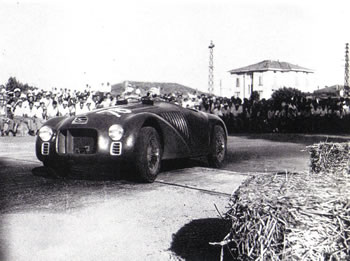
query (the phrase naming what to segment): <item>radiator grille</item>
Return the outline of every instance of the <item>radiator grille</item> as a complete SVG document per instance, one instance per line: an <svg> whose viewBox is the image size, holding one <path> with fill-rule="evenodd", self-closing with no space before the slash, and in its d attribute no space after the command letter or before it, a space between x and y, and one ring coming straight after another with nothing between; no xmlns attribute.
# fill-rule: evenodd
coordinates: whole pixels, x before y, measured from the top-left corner
<svg viewBox="0 0 350 261"><path fill-rule="evenodd" d="M49 142L45 142L43 143L42 144L41 151L42 155L49 155L50 146Z"/></svg>
<svg viewBox="0 0 350 261"><path fill-rule="evenodd" d="M58 136L57 149L58 153L67 154L65 153L72 154L92 154L96 153L97 149L97 134L96 130L92 129L70 129L66 130L61 130Z"/></svg>
<svg viewBox="0 0 350 261"><path fill-rule="evenodd" d="M110 150L110 154L112 155L116 155L117 156L121 155L122 149L122 143L120 142L112 142Z"/></svg>
<svg viewBox="0 0 350 261"><path fill-rule="evenodd" d="M184 116L181 112L165 112L160 115L167 121L181 133L184 137L189 138L188 124Z"/></svg>

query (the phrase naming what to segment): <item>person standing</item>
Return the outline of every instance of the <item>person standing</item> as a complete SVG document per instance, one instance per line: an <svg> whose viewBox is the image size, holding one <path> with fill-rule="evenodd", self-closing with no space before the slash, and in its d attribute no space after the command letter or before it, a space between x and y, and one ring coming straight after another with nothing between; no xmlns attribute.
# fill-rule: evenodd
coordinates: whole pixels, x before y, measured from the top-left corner
<svg viewBox="0 0 350 261"><path fill-rule="evenodd" d="M53 100L55 101L52 101L51 107L50 105L47 109L47 115L48 119L49 119L59 116L59 113L57 101Z"/></svg>
<svg viewBox="0 0 350 261"><path fill-rule="evenodd" d="M6 134L7 130L7 128L5 128L7 121L8 121L7 116L7 112L6 101L4 97L2 96L0 96L0 135L3 136Z"/></svg>
<svg viewBox="0 0 350 261"><path fill-rule="evenodd" d="M41 127L44 123L46 120L46 111L45 104L42 100L42 102L40 102L40 105L35 111L34 119L35 127L37 130L41 128Z"/></svg>
<svg viewBox="0 0 350 261"><path fill-rule="evenodd" d="M26 108L24 117L26 118L24 120L27 124L29 129L28 134L29 132L29 135L33 136L36 134L37 130L35 122L36 107L35 109L34 104L33 102L29 102L29 104L28 108Z"/></svg>
<svg viewBox="0 0 350 261"><path fill-rule="evenodd" d="M43 103L44 101L45 107L46 108L48 109L51 105L52 104L51 93L49 92L47 92L44 99L43 97L42 99Z"/></svg>
<svg viewBox="0 0 350 261"><path fill-rule="evenodd" d="M20 98L21 94L21 89L19 88L15 88L14 91L14 97L13 97L16 103Z"/></svg>
<svg viewBox="0 0 350 261"><path fill-rule="evenodd" d="M13 131L15 135L19 126L24 120L25 110L23 106L23 101L20 99L19 99L16 104L14 108L13 117L14 115L14 129Z"/></svg>
<svg viewBox="0 0 350 261"><path fill-rule="evenodd" d="M112 102L113 98L111 94L111 93L108 92L106 95L105 99L103 100L101 104L103 108L104 107L105 108L110 107L112 106Z"/></svg>
<svg viewBox="0 0 350 261"><path fill-rule="evenodd" d="M68 105L68 100L67 102L66 100L62 102L62 106L59 110L59 116L68 116L66 117L70 116L70 111Z"/></svg>
<svg viewBox="0 0 350 261"><path fill-rule="evenodd" d="M89 110L85 103L84 99L81 95L81 97L79 97L79 102L76 104L75 109L75 113L76 115L83 114L89 112Z"/></svg>

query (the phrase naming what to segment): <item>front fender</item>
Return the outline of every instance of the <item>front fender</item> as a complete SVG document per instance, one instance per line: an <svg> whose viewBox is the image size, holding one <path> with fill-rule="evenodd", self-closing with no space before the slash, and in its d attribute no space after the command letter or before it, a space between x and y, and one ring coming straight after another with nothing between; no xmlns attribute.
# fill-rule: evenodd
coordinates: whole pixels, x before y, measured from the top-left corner
<svg viewBox="0 0 350 261"><path fill-rule="evenodd" d="M67 119L70 117L64 116L59 116L61 117L56 117L48 120L45 122L43 126L48 126L54 129L58 129L59 125L65 120L63 119Z"/></svg>

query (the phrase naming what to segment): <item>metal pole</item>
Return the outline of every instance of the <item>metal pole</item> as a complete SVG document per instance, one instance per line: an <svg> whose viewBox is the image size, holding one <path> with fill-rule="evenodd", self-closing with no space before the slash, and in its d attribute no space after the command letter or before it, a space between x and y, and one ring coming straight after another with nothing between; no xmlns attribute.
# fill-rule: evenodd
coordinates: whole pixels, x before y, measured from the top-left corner
<svg viewBox="0 0 350 261"><path fill-rule="evenodd" d="M213 50L215 46L213 43L213 41L211 41L211 42L208 48L209 48L209 69L208 86L208 90L209 94L212 94L214 90L214 76L213 71L214 73L213 56Z"/></svg>
<svg viewBox="0 0 350 261"><path fill-rule="evenodd" d="M350 44L346 43L345 52L345 66L344 83L344 93L347 98L349 95L349 45Z"/></svg>

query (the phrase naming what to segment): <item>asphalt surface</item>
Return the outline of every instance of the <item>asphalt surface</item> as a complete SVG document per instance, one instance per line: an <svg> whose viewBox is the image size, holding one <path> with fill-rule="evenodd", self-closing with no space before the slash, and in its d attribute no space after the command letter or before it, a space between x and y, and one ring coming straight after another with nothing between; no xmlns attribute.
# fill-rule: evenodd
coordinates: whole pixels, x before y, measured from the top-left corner
<svg viewBox="0 0 350 261"><path fill-rule="evenodd" d="M59 178L47 172L35 158L33 137L0 137L0 245L0 260L182 260L210 260L219 253L217 247L203 252L203 246L183 251L184 246L192 245L193 239L192 223L198 234L198 223L202 226L201 231L209 231L214 223L220 222L220 213L224 213L231 193L235 191L241 183L251 175L259 175L263 173L284 171L299 172L308 170L309 159L306 146L321 141L346 141L348 137L329 136L285 135L245 135L229 137L227 159L222 170L210 170L203 160L178 161L166 162L156 182L152 184L139 184L98 169L88 173L74 173L65 179ZM215 232L207 233L207 241L217 241L226 231L216 230L219 234L212 238ZM191 236L181 237L180 242L175 242L185 227ZM172 248L179 244L182 248Z"/></svg>

